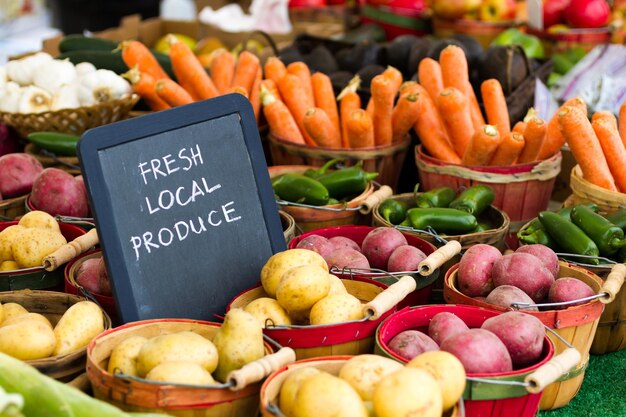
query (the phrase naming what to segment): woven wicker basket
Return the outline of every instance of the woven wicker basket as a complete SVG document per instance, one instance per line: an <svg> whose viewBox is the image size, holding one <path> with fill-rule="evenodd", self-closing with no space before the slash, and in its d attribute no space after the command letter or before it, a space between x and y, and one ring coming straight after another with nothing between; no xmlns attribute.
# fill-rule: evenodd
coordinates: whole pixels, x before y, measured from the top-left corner
<svg viewBox="0 0 626 417"><path fill-rule="evenodd" d="M607 190L591 183L583 178L582 171L578 164L571 170L570 185L573 193L564 203L564 207L572 207L579 204L583 204L594 203L598 205L600 211L610 213L621 209L626 208L626 194Z"/></svg>
<svg viewBox="0 0 626 417"><path fill-rule="evenodd" d="M139 101L140 97L135 93L121 98L91 106L29 114L0 112L0 121L14 128L20 136L25 137L31 132L40 131L51 131L79 135L88 129L125 119L135 104Z"/></svg>

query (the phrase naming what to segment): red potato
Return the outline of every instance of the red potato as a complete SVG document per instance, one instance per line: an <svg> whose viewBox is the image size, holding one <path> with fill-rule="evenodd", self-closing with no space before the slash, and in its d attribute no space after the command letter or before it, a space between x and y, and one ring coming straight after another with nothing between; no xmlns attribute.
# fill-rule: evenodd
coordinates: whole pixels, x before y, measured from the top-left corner
<svg viewBox="0 0 626 417"><path fill-rule="evenodd" d="M466 323L454 314L449 312L441 312L432 317L428 329L428 334L439 346L447 338L466 331L469 329Z"/></svg>
<svg viewBox="0 0 626 417"><path fill-rule="evenodd" d="M408 244L406 238L401 232L394 228L390 227L378 227L369 232L362 243L362 252L367 258L372 267L384 270L387 266L389 258L395 249L400 246Z"/></svg>
<svg viewBox="0 0 626 417"><path fill-rule="evenodd" d="M82 175L79 175L74 178L80 188L84 194L87 201L89 200L88 197L88 196L84 182L84 179ZM92 217L91 216L91 210L88 204L88 216Z"/></svg>
<svg viewBox="0 0 626 417"><path fill-rule="evenodd" d="M53 215L61 215L86 218L89 211L88 206L87 197L79 184L72 175L62 170L55 168L46 168L37 177L33 185L30 200L34 207Z"/></svg>
<svg viewBox="0 0 626 417"><path fill-rule="evenodd" d="M503 343L495 334L483 329L474 328L465 332L457 334L448 338L441 344L440 349L451 353L459 359L464 366L466 373L470 374L493 373L509 372L513 369L510 355L506 347Z"/></svg>
<svg viewBox="0 0 626 417"><path fill-rule="evenodd" d="M576 300L595 295L595 293L591 287L582 281L572 277L564 277L556 280L549 289L548 300L551 303L564 302ZM584 304L586 302L579 302L566 306L556 307L553 309L562 309L573 306Z"/></svg>
<svg viewBox="0 0 626 417"><path fill-rule="evenodd" d="M112 292L110 283L105 266L103 258L99 257L100 258L91 258L84 261L79 268L76 274L76 282L90 292L102 295L111 296Z"/></svg>
<svg viewBox="0 0 626 417"><path fill-rule="evenodd" d="M336 249L348 247L358 251L361 252L361 249L359 245L353 240L349 238L342 236L335 236L328 239L333 245Z"/></svg>
<svg viewBox="0 0 626 417"><path fill-rule="evenodd" d="M457 283L459 291L470 297L485 296L490 293L494 286L491 276L491 272L494 265L502 256L499 250L487 244L477 244L468 249L461 259L458 269Z"/></svg>
<svg viewBox="0 0 626 417"><path fill-rule="evenodd" d="M534 364L540 359L543 349L543 345L545 333L545 329L542 323L539 319L532 315L517 311L510 311L488 319L480 327L493 333L504 343L511 357L512 363L515 368L522 368Z"/></svg>
<svg viewBox="0 0 626 417"><path fill-rule="evenodd" d="M516 302L534 304L534 301L523 291L515 286L507 285L502 285L495 288L488 295L485 300L487 303L505 308L511 308L512 303ZM538 308L533 306L529 308L524 308L524 311L538 311Z"/></svg>
<svg viewBox="0 0 626 417"><path fill-rule="evenodd" d="M6 199L21 196L30 192L34 182L38 175L43 171L43 167L37 159L30 155L23 153L13 153L0 156L0 194Z"/></svg>
<svg viewBox="0 0 626 417"><path fill-rule="evenodd" d="M528 253L537 257L541 260L544 266L551 272L555 279L558 277L559 265L559 261L557 256L555 252L550 248L546 246L539 244L533 244L529 245L521 246L514 252L516 253Z"/></svg>
<svg viewBox="0 0 626 417"><path fill-rule="evenodd" d="M389 272L414 271L418 270L419 263L428 257L418 248L410 245L403 245L396 248L391 254L388 261L387 270Z"/></svg>
<svg viewBox="0 0 626 417"><path fill-rule="evenodd" d="M325 237L318 235L309 235L301 240L297 245L296 248L306 249L311 250L319 254L326 259L335 249L332 243Z"/></svg>
<svg viewBox="0 0 626 417"><path fill-rule="evenodd" d="M409 361L420 354L429 351L438 351L439 347L436 342L427 335L417 330L405 330L392 338L389 342L388 347L394 352L403 358Z"/></svg>
<svg viewBox="0 0 626 417"><path fill-rule="evenodd" d="M329 268L335 267L339 269L350 268L369 269L370 265L366 257L362 253L350 248L335 249L327 258L325 258Z"/></svg>
<svg viewBox="0 0 626 417"><path fill-rule="evenodd" d="M492 276L493 282L496 287L503 285L512 285L524 291L534 302L538 303L544 301L548 294L550 287L554 281L554 277L550 271L546 268L538 257L527 253L515 253L504 256L493 265Z"/></svg>

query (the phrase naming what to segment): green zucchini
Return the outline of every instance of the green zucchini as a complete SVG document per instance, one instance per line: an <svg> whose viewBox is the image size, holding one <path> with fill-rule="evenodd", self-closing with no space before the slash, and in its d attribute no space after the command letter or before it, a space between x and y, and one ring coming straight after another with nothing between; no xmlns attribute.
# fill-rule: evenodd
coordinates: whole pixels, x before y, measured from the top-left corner
<svg viewBox="0 0 626 417"><path fill-rule="evenodd" d="M60 42L59 49L62 53L70 51L85 50L114 51L118 46L118 42L106 39L95 37L89 37L77 34L72 34L64 37Z"/></svg>
<svg viewBox="0 0 626 417"><path fill-rule="evenodd" d="M130 70L123 60L120 51L84 50L74 50L60 54L56 59L68 59L75 65L81 62L89 62L99 69L108 69L118 74L122 74ZM172 68L169 56L154 51L153 54L159 63L170 77L175 78Z"/></svg>

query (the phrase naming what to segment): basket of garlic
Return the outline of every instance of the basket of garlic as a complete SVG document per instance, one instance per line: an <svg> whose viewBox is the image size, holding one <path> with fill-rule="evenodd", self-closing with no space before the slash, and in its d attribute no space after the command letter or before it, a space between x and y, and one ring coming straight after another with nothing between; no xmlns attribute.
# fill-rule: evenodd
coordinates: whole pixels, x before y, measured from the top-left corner
<svg viewBox="0 0 626 417"><path fill-rule="evenodd" d="M53 131L80 135L87 129L124 119L139 99L127 81L110 70L97 69L90 63L85 62L74 65L68 60L58 60L43 51L22 58L9 61L4 67L0 67L0 121L11 126L23 137L34 131Z"/></svg>

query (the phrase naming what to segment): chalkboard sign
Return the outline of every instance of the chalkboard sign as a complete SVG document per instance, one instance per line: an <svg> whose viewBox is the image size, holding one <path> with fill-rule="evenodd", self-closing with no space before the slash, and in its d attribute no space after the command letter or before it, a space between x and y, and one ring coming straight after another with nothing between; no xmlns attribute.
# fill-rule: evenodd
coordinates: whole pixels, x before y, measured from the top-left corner
<svg viewBox="0 0 626 417"><path fill-rule="evenodd" d="M248 100L236 93L88 130L78 143L78 153L120 316L123 322L157 318L214 319L213 314L223 314L229 301L258 282L261 268L272 254L285 249L284 237L253 112Z"/></svg>

